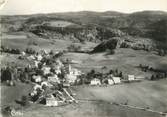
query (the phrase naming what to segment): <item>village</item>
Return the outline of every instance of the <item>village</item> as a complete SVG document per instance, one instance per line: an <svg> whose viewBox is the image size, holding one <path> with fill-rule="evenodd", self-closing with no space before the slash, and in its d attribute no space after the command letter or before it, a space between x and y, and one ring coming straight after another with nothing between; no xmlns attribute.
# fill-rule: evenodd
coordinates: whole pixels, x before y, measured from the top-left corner
<svg viewBox="0 0 167 117"><path fill-rule="evenodd" d="M104 72L106 68L105 66L101 68L103 72L98 72L94 70L89 71L91 72L85 73L71 66L74 62L73 60L65 59L66 60L60 59L64 52L56 52L52 51L48 52L46 50L42 50L39 52L32 52L34 53L28 51L24 52L24 51L20 53L18 59L22 59L21 60L25 59L29 61L29 63L25 68L21 68L16 66L5 66L7 67L1 69L1 82L4 83L4 82L9 86L15 86L17 81L18 82L34 84L33 85L31 92L29 92L28 97L24 96L23 95L22 99L20 103L25 106L28 103L38 103L47 106L60 106L66 104L74 103L78 103L78 100L74 99L76 94L70 89L70 87L82 85L95 86L103 86L101 87L107 86L118 85L123 83L127 83L140 82L143 80L153 80L165 78L167 77L167 72L161 71L157 71L154 69L144 65L139 64L139 68L143 71L147 72L147 70L151 70L159 73L156 74L158 75L152 75L151 78L146 78L141 76L137 76L130 74L126 76L120 71L117 70L119 69L111 70L108 72Z"/></svg>

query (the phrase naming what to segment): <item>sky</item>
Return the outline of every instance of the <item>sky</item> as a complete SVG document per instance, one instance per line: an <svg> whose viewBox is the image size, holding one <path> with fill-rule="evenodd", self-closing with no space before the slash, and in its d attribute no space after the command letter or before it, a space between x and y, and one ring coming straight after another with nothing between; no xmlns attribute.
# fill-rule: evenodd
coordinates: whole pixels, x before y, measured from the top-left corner
<svg viewBox="0 0 167 117"><path fill-rule="evenodd" d="M5 4L0 7L0 14L3 15L10 15L27 14L46 13L64 12L75 11L96 11L100 12L107 11L117 11L126 13L130 13L139 11L148 10L157 10L166 11L167 13L167 0L6 0ZM3 3L2 0L0 0L0 3Z"/></svg>

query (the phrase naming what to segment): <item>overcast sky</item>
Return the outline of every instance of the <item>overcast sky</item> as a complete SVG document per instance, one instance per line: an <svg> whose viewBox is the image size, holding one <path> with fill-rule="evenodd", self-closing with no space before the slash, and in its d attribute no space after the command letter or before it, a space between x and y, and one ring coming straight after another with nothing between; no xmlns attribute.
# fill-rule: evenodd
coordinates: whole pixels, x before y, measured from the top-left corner
<svg viewBox="0 0 167 117"><path fill-rule="evenodd" d="M118 11L128 13L145 10L158 10L167 11L167 0L8 0L4 6L2 7L1 8L0 14L6 14L10 15L19 14L25 14L44 13L62 12L73 11L83 11L87 10L92 11Z"/></svg>

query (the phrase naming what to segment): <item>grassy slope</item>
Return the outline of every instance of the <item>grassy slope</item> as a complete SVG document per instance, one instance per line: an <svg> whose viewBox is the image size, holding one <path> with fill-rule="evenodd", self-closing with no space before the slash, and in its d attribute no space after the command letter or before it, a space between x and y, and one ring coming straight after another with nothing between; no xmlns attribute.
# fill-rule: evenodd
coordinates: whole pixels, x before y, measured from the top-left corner
<svg viewBox="0 0 167 117"><path fill-rule="evenodd" d="M52 50L50 49L55 50L63 50L67 48L67 47L73 43L72 41L64 40L52 39L54 40L50 39L44 39L36 37L31 36L29 39L27 36L27 34L20 34L18 35L4 35L2 36L1 45L3 45L10 48L18 48L24 50L28 47L35 48L33 49L39 50L41 49ZM84 48L92 48L96 45L93 43L88 42L85 44L76 43L74 44L80 45ZM35 46L30 43L34 42L38 44L39 45Z"/></svg>
<svg viewBox="0 0 167 117"><path fill-rule="evenodd" d="M139 83L125 84L113 86L105 87L86 87L74 88L74 89L77 93L77 98L82 99L86 98L87 99L95 99L107 101L111 102L124 103L128 101L128 104L131 105L142 107L150 107L150 109L151 109L164 112L167 111L167 97L166 99L167 94L166 89L167 91L167 85L166 87L167 80L161 80L159 81L146 81Z"/></svg>
<svg viewBox="0 0 167 117"><path fill-rule="evenodd" d="M25 95L29 95L28 94L31 90L32 89L32 85L28 84L16 83L16 86L12 87L11 87L1 84L1 95L0 99L1 101L1 105L2 107L6 105L10 105L17 106L19 105L16 105L15 100L19 100L21 97L21 96Z"/></svg>
<svg viewBox="0 0 167 117"><path fill-rule="evenodd" d="M50 117L86 117L164 117L157 114L143 111L126 108L120 107L113 105L108 104L106 103L86 102L82 103L82 102L77 103L79 104L73 104L61 107L36 107L36 106L31 109L29 109L25 110L24 115L24 117L47 117L45 116Z"/></svg>
<svg viewBox="0 0 167 117"><path fill-rule="evenodd" d="M71 104L66 106L58 107L46 107L39 105L33 105L29 108L27 108L23 110L24 114L24 117L57 117L76 117L74 116L83 117L136 117L162 117L162 116L155 113L143 111L141 110L132 109L109 104L106 102L114 102L125 103L128 99L128 104L143 107L150 107L150 109L161 111L166 111L167 109L167 98L166 100L167 93L164 92L167 90L167 85L166 87L167 80L159 80L161 81L152 82L148 81L139 83L128 84L106 87L73 87L73 91L77 94L76 98L79 99L85 99L102 100L105 102L80 102L80 100L78 104ZM20 95L25 93L28 92L28 88L24 88L24 90L20 90L22 86L26 86L22 84L15 88L3 87L2 89L3 95L10 96L11 98L6 99L6 97L5 96L0 100L2 101L6 100L7 101L4 102L9 103L13 101L13 99L17 99ZM4 94L4 92L7 92L10 91L8 94ZM17 95L15 93L19 91L20 91Z"/></svg>
<svg viewBox="0 0 167 117"><path fill-rule="evenodd" d="M101 69L103 66L107 66L108 69L115 68L117 68L127 74L132 74L144 76L150 76L150 73L141 72L136 66L137 66L142 63L143 64L152 66L156 68L163 68L165 69L167 65L167 57L161 57L154 54L143 51L137 51L130 49L118 49L117 51L116 49L116 54L112 55L105 55L105 53L101 53L89 55L90 54L72 53L68 53L63 57L68 58L70 58L76 60L81 61L81 64L79 64L73 65L83 70L84 71L88 71L91 69L96 69L101 71Z"/></svg>

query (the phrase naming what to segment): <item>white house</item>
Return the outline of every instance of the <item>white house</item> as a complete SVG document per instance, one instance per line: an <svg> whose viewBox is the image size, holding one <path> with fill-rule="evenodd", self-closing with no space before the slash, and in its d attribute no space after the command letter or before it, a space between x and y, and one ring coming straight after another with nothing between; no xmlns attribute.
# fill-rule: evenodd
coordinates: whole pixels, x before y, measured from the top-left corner
<svg viewBox="0 0 167 117"><path fill-rule="evenodd" d="M49 76L48 79L49 82L60 83L60 81L56 74L52 75L54 76Z"/></svg>
<svg viewBox="0 0 167 117"><path fill-rule="evenodd" d="M135 80L135 76L133 75L128 75L128 80L131 81Z"/></svg>
<svg viewBox="0 0 167 117"><path fill-rule="evenodd" d="M92 79L90 84L93 85L101 85L101 81L99 79L95 78L93 79Z"/></svg>
<svg viewBox="0 0 167 117"><path fill-rule="evenodd" d="M114 82L114 84L117 84L121 83L120 77L112 77L112 78Z"/></svg>
<svg viewBox="0 0 167 117"><path fill-rule="evenodd" d="M38 54L36 57L37 60L40 61L41 61L43 57L41 56L43 55Z"/></svg>
<svg viewBox="0 0 167 117"><path fill-rule="evenodd" d="M73 74L66 74L65 77L68 83L75 83L76 79L77 81L77 76Z"/></svg>
<svg viewBox="0 0 167 117"><path fill-rule="evenodd" d="M34 62L35 66L35 67L39 67L38 66L40 62L35 60Z"/></svg>
<svg viewBox="0 0 167 117"><path fill-rule="evenodd" d="M26 54L23 50L21 53L22 56L25 56Z"/></svg>
<svg viewBox="0 0 167 117"><path fill-rule="evenodd" d="M57 101L53 95L48 95L46 98L46 106L58 106L58 99Z"/></svg>
<svg viewBox="0 0 167 117"><path fill-rule="evenodd" d="M57 74L61 74L61 70L59 69L55 69L55 73Z"/></svg>
<svg viewBox="0 0 167 117"><path fill-rule="evenodd" d="M46 66L42 68L42 70L44 74L45 75L49 74L51 69L52 68Z"/></svg>
<svg viewBox="0 0 167 117"><path fill-rule="evenodd" d="M114 81L112 79L108 79L108 83L109 85L113 85L114 83Z"/></svg>

